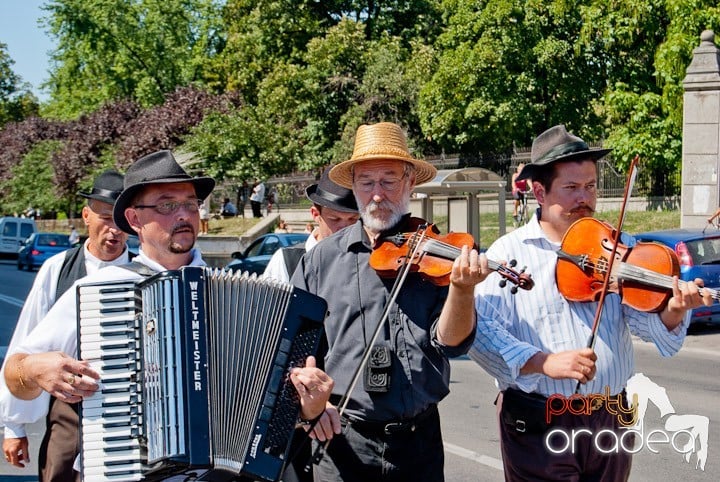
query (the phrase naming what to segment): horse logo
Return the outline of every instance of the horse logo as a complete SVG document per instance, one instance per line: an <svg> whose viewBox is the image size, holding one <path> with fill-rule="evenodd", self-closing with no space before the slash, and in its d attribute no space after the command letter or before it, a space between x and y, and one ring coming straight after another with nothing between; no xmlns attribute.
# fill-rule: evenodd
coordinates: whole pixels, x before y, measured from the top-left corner
<svg viewBox="0 0 720 482"><path fill-rule="evenodd" d="M687 442L680 447L674 447L677 451L684 454L685 463L690 463L693 454L696 454L696 467L704 471L708 453L709 418L705 416L688 414L684 415L677 414L667 395L666 390L641 373L638 373L628 380L626 390L629 403L633 405L635 397L637 397L637 405L632 408L637 408L637 425L628 428L642 432L645 414L648 407L648 402L652 402L659 410L661 419L665 419L664 426L665 430L674 434L684 433L688 438Z"/></svg>

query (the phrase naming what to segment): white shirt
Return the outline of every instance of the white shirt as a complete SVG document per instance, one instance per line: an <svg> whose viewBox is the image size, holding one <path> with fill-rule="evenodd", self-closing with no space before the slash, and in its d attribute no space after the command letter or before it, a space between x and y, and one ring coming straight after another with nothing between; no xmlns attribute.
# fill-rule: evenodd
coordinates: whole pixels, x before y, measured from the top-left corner
<svg viewBox="0 0 720 482"><path fill-rule="evenodd" d="M249 200L262 203L264 199L265 195L265 187L263 183L258 183L257 185L253 187L252 193Z"/></svg>
<svg viewBox="0 0 720 482"><path fill-rule="evenodd" d="M272 278L289 284L292 273L288 273L287 268L282 251L287 248L283 248L276 251L272 256L268 264L263 273L262 277ZM307 252L320 242L316 239L317 231L317 227L308 237L305 243L305 251Z"/></svg>
<svg viewBox="0 0 720 482"><path fill-rule="evenodd" d="M503 288L499 286L500 276L494 273L476 287L475 305L478 318L475 342L468 355L495 378L501 390L511 387L548 396L557 393L569 396L575 392L576 380L555 380L540 374L520 374L520 370L533 355L540 351L552 353L587 347L597 306L596 302L583 303L567 301L558 290L555 278L555 270L559 245L548 240L541 228L536 215L524 226L500 238L490 246L486 254L489 259L496 261L516 259L518 268L525 266L535 282L534 288L511 294L509 286ZM669 332L657 314L643 313L620 303L618 294L608 294L599 325L594 348L598 358L596 378L581 387L581 393L603 393L607 385L613 395L620 392L634 372L634 360L631 333L655 344L662 356L672 356L681 348L690 319L690 312L676 329ZM634 238L623 238L623 244L634 246Z"/></svg>
<svg viewBox="0 0 720 482"><path fill-rule="evenodd" d="M9 344L5 360L16 351L17 347L46 315L55 302L57 283L67 252L62 252L53 256L44 262L37 274L32 287L26 299L17 322L12 338ZM0 374L0 423L5 424L5 438L18 438L26 436L24 426L13 423L7 420L2 414L7 413L5 406L9 397L13 398L6 386L4 376L4 362ZM127 264L129 260L127 247L119 257L111 261L103 261L91 254L88 249L88 240L84 245L85 267L88 275L94 274L102 268L106 266Z"/></svg>
<svg viewBox="0 0 720 482"><path fill-rule="evenodd" d="M142 279L142 275L118 266L110 266L76 281L57 301L42 320L22 342L16 347L15 352L31 354L58 351L63 352L73 357L77 357L77 329L76 286L81 283ZM20 400L10 395L0 406L0 419L16 423L32 423L46 415L49 403L49 394L43 391L39 397L29 401ZM158 272L166 270L163 266L145 256L142 251L133 260L141 263ZM189 266L205 266L199 250L192 249L193 258Z"/></svg>

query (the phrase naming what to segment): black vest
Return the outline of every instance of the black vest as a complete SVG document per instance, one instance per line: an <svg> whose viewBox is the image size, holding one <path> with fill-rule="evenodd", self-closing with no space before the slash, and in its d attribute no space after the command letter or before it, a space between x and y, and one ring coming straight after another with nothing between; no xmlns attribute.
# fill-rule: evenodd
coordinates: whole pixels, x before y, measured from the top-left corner
<svg viewBox="0 0 720 482"><path fill-rule="evenodd" d="M304 245L295 245L295 246L284 248L282 250L283 257L289 278L291 278L294 272L302 257L306 252Z"/></svg>
<svg viewBox="0 0 720 482"><path fill-rule="evenodd" d="M87 275L84 252L84 243L66 251L65 258L58 277L56 291L56 301L66 291L72 286L75 281ZM132 252L128 252L130 261L135 256Z"/></svg>

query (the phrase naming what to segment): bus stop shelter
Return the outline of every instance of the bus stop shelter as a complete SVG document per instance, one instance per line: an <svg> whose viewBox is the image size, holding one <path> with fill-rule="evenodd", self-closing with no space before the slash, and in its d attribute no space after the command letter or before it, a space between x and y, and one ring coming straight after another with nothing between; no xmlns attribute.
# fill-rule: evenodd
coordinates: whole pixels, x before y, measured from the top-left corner
<svg viewBox="0 0 720 482"><path fill-rule="evenodd" d="M479 204L482 199L497 199L497 205L499 221L499 236L506 233L506 180L499 175L487 169L476 167L467 168L438 170L436 177L431 181L415 187L414 192L415 196L412 201L414 209L419 207L419 215L432 223L437 203L447 203L448 231L471 233L479 244L480 237L480 213Z"/></svg>

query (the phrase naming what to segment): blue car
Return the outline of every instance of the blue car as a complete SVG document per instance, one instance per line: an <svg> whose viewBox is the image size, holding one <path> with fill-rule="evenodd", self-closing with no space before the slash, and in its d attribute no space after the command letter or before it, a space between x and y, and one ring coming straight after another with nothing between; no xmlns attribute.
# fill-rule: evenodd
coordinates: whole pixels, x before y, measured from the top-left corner
<svg viewBox="0 0 720 482"><path fill-rule="evenodd" d="M19 271L26 267L29 272L42 265L44 261L56 254L70 248L69 237L67 234L46 232L35 232L27 240L23 242L18 252L17 266Z"/></svg>
<svg viewBox="0 0 720 482"><path fill-rule="evenodd" d="M680 265L680 280L691 281L700 277L708 288L720 289L720 230L714 229L670 229L641 233L634 236L641 241L653 241L664 245L676 252ZM720 304L715 303L709 307L700 307L693 310L691 323L715 323L720 324Z"/></svg>
<svg viewBox="0 0 720 482"><path fill-rule="evenodd" d="M308 237L308 233L269 233L260 237L251 243L244 251L232 253L231 257L234 258L226 267L227 270L254 273L261 276L275 251L281 248L292 246L300 243L304 243Z"/></svg>

